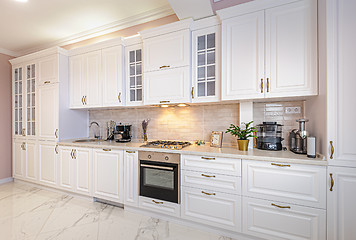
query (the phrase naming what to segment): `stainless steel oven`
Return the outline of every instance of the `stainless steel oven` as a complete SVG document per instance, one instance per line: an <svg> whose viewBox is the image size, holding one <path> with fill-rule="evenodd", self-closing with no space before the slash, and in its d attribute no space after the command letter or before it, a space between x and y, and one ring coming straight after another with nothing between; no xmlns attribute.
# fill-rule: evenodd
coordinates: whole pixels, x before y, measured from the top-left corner
<svg viewBox="0 0 356 240"><path fill-rule="evenodd" d="M143 196L158 199L175 203L180 203L180 180L179 176L180 172L179 168L180 158L180 154L172 153L151 152L145 151L139 151L138 156L140 163L140 196Z"/></svg>

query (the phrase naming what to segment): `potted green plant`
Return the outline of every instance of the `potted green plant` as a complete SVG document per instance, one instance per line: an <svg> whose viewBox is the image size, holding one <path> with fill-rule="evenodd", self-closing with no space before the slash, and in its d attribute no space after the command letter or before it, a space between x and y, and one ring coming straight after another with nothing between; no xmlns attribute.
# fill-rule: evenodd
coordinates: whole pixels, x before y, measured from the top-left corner
<svg viewBox="0 0 356 240"><path fill-rule="evenodd" d="M240 128L239 126L232 124L230 126L226 131L226 133L230 133L232 135L236 137L238 137L238 142L239 150L243 151L247 151L248 147L249 140L248 138L252 137L257 138L253 133L257 132L257 129L254 127L250 127L250 125L254 122L252 121L251 121L247 123L241 123L246 126L244 128Z"/></svg>

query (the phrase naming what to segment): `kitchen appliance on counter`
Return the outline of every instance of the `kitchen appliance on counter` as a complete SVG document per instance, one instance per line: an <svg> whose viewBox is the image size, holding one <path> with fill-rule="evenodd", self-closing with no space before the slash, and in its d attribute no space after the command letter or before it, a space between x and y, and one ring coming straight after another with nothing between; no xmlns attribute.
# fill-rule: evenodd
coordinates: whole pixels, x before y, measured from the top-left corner
<svg viewBox="0 0 356 240"><path fill-rule="evenodd" d="M141 147L158 148L163 148L175 150L179 150L192 144L190 142L176 141L168 141L158 140L156 141L152 141L140 146Z"/></svg>
<svg viewBox="0 0 356 240"><path fill-rule="evenodd" d="M118 124L120 125L116 125L116 128L114 132L114 140L117 142L130 142L131 140L131 126L133 125L126 125Z"/></svg>
<svg viewBox="0 0 356 240"><path fill-rule="evenodd" d="M307 154L307 138L309 134L308 133L306 130L305 123L309 121L308 119L300 119L295 121L299 122L299 129L293 129L290 133L289 139L290 141L290 150L295 153L300 154Z"/></svg>
<svg viewBox="0 0 356 240"><path fill-rule="evenodd" d="M180 184L179 180L180 168L179 166L180 162L180 154L174 153L148 152L144 151L138 151L138 157L140 165L140 196L148 197L166 201L174 203L180 203ZM161 204L163 202L159 202L153 201L157 204Z"/></svg>
<svg viewBox="0 0 356 240"><path fill-rule="evenodd" d="M284 140L282 137L282 126L284 125L278 124L276 123L278 122L263 122L263 123L256 126L257 130L257 148L259 149L266 150L270 150L277 151L282 150L282 141Z"/></svg>

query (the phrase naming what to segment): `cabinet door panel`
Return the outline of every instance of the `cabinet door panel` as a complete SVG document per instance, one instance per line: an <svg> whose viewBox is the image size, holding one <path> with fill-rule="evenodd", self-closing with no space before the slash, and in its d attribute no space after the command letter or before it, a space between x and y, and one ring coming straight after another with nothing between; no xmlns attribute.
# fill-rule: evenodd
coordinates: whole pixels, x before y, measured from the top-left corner
<svg viewBox="0 0 356 240"><path fill-rule="evenodd" d="M38 177L38 151L37 144L36 142L28 141L26 145L26 178L33 181L36 181Z"/></svg>
<svg viewBox="0 0 356 240"><path fill-rule="evenodd" d="M44 184L52 186L56 186L57 184L57 154L58 154L57 150L58 146L53 142L39 142L39 167L40 165L39 174L39 181Z"/></svg>
<svg viewBox="0 0 356 240"><path fill-rule="evenodd" d="M58 128L58 123L59 101L58 94L59 88L58 83L56 84L44 85L39 88L39 98L38 96L39 102L39 137L42 139L46 139L53 140L57 139L59 135Z"/></svg>
<svg viewBox="0 0 356 240"><path fill-rule="evenodd" d="M84 57L81 55L77 56L73 56L69 58L70 66L70 104L71 108L80 108L84 107L84 101L83 99L87 92L86 91L86 82L84 81L85 73L84 75L85 68L85 64Z"/></svg>
<svg viewBox="0 0 356 240"><path fill-rule="evenodd" d="M264 95L261 89L261 82L264 78L264 12L261 11L229 19L224 21L222 25L222 100L231 100L244 99L263 98Z"/></svg>
<svg viewBox="0 0 356 240"><path fill-rule="evenodd" d="M73 176L73 172L74 162L73 164L74 158L73 160L72 153L73 149L69 147L61 147L59 154L59 185L60 187L68 190L72 190L73 188L74 181Z"/></svg>
<svg viewBox="0 0 356 240"><path fill-rule="evenodd" d="M20 178L24 177L24 165L26 154L24 148L25 143L21 141L14 141L13 148L13 176L16 178Z"/></svg>
<svg viewBox="0 0 356 240"><path fill-rule="evenodd" d="M92 191L92 149L79 148L75 150L74 154L76 166L76 182L76 187L75 187L77 192L88 195L91 195Z"/></svg>
<svg viewBox="0 0 356 240"><path fill-rule="evenodd" d="M143 43L144 55L144 72L155 71L160 70L163 66L167 66L168 68L172 68L184 66L189 66L190 42L190 30L183 30L181 31L175 32L147 39L144 39Z"/></svg>
<svg viewBox="0 0 356 240"><path fill-rule="evenodd" d="M161 71L157 71L153 72L145 73L145 90L144 104L160 104L161 101L169 101L169 103L175 103L190 102L190 94L189 67L185 67L183 68L179 68Z"/></svg>
<svg viewBox="0 0 356 240"><path fill-rule="evenodd" d="M268 78L269 89L267 89L266 97L284 97L310 95L317 95L317 60L316 56L317 52L317 42L316 14L311 12L316 10L312 5L314 1L300 1L266 10L266 78Z"/></svg>
<svg viewBox="0 0 356 240"><path fill-rule="evenodd" d="M43 58L42 58L38 61L39 75L39 84L41 85L46 84L55 83L59 81L58 74L58 56L56 53L55 55Z"/></svg>
<svg viewBox="0 0 356 240"><path fill-rule="evenodd" d="M87 81L87 92L85 102L87 107L100 107L102 104L102 94L101 71L101 51L94 51L96 52L92 52L85 55L86 61L86 68L85 81Z"/></svg>
<svg viewBox="0 0 356 240"><path fill-rule="evenodd" d="M138 206L138 202L139 192L138 193L139 186L138 179L139 181L138 157L138 153L135 151L125 151L124 154L125 164L124 162L125 170L125 202L124 200L125 205Z"/></svg>

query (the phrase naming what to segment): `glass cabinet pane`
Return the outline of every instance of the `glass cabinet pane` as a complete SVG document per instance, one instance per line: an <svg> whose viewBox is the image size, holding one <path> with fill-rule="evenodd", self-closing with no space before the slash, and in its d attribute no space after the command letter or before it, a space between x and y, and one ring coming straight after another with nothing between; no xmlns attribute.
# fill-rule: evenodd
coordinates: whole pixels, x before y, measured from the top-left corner
<svg viewBox="0 0 356 240"><path fill-rule="evenodd" d="M213 34L208 34L207 37L207 47L208 49L213 48L215 48L215 33L211 33Z"/></svg>
<svg viewBox="0 0 356 240"><path fill-rule="evenodd" d="M138 50L129 51L130 64L129 65L129 77L130 91L129 98L130 102L141 101L142 101L142 53L141 49L136 49Z"/></svg>

